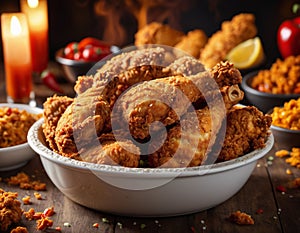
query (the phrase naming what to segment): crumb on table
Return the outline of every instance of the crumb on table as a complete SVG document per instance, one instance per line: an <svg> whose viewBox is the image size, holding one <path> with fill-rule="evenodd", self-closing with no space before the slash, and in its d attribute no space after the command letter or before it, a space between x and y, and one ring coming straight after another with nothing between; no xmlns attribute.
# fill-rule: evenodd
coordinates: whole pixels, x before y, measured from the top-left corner
<svg viewBox="0 0 300 233"><path fill-rule="evenodd" d="M251 215L245 213L238 210L239 211L236 211L232 213L231 214L228 219L231 222L241 225L252 225L254 224L254 220L252 219Z"/></svg>
<svg viewBox="0 0 300 233"><path fill-rule="evenodd" d="M21 172L16 175L17 176L12 176L4 180L9 184L12 185L19 185L20 188L30 190L30 189L38 191L46 190L46 184L42 182L33 180L33 182L30 178L26 173L22 172Z"/></svg>
<svg viewBox="0 0 300 233"><path fill-rule="evenodd" d="M7 230L10 226L10 225L14 223L18 223L21 219L22 215L21 203L18 199L17 201L18 193L12 192L7 192L1 189L0 190L0 220L1 218L0 227L0 231L3 232Z"/></svg>

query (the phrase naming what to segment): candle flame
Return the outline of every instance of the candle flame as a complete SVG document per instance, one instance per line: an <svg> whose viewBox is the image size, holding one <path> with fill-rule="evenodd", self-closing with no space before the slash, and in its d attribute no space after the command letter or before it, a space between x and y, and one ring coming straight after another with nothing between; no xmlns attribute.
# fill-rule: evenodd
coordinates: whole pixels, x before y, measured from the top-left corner
<svg viewBox="0 0 300 233"><path fill-rule="evenodd" d="M27 3L30 8L34 8L38 7L39 3L39 0L27 0Z"/></svg>
<svg viewBox="0 0 300 233"><path fill-rule="evenodd" d="M16 16L12 16L11 20L10 29L12 35L17 36L21 34L22 30L21 25L19 20Z"/></svg>

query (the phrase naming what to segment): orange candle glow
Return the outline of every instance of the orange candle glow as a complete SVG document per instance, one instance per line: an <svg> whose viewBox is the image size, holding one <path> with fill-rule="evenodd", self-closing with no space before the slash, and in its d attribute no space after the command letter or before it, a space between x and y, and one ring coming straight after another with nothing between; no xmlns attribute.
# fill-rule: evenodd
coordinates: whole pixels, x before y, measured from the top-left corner
<svg viewBox="0 0 300 233"><path fill-rule="evenodd" d="M48 63L48 22L48 13L47 0L20 0L21 11L27 15L30 33L31 50L32 56L32 61L33 71L39 73L43 71L47 67Z"/></svg>
<svg viewBox="0 0 300 233"><path fill-rule="evenodd" d="M28 26L27 22L26 15L22 13L5 13L1 15L1 19L2 37L3 46L4 64L6 80L6 89L8 97L8 101L23 103L29 103L31 99L33 94L32 87L32 71L31 56L29 34Z"/></svg>

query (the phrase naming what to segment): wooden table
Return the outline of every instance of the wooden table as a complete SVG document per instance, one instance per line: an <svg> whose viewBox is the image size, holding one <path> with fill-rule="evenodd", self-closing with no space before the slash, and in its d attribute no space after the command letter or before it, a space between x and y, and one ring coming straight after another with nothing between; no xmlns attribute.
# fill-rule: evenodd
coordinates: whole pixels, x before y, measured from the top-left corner
<svg viewBox="0 0 300 233"><path fill-rule="evenodd" d="M300 232L300 190L287 188L285 193L277 190L277 186L285 186L296 177L300 177L300 171L286 163L284 159L275 157L274 152L279 149L276 144L273 148L264 158L259 160L257 165L248 181L242 189L235 195L225 202L211 209L192 214L182 216L157 218L139 218L127 216L118 216L89 209L75 203L63 195L52 183L47 176L40 162L38 155L25 166L17 170L6 172L1 172L0 177L5 178L16 174L21 171L26 173L35 179L47 183L47 191L40 191L44 200L35 200L33 190L24 190L14 186L9 186L4 181L0 182L0 187L7 191L19 192L19 199L25 196L30 195L32 202L31 206L22 204L22 209L27 210L32 207L37 211L42 211L48 207L54 206L55 213L51 218L54 222L52 229L48 229L47 232L56 232L55 227L60 226L63 233L86 233L90 232L109 233L151 233L155 232L164 233L220 233L293 233ZM236 210L240 210L249 214L254 218L255 224L251 225L243 226L231 223L226 219L230 214ZM38 105L41 105L47 95L53 95L41 83L36 85ZM23 218L20 224L27 227L30 233L38 232L35 221L29 221ZM0 101L5 102L4 82L3 73L0 76ZM100 223L98 228L93 227L93 223ZM291 174L287 174L287 169L291 170ZM63 85L71 86L68 83Z"/></svg>

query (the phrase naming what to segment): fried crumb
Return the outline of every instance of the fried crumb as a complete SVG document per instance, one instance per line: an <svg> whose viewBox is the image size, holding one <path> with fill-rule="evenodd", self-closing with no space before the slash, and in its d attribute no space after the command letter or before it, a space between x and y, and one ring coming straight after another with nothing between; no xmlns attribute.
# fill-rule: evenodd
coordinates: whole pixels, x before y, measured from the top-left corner
<svg viewBox="0 0 300 233"><path fill-rule="evenodd" d="M288 155L290 154L288 150L280 150L275 152L275 156L283 158L282 157L290 156Z"/></svg>
<svg viewBox="0 0 300 233"><path fill-rule="evenodd" d="M12 176L4 180L9 184L12 185L17 185L22 189L31 190L42 191L46 190L46 184L42 182L38 181L32 181L29 176L25 173L23 172L21 172L16 175L17 176Z"/></svg>
<svg viewBox="0 0 300 233"><path fill-rule="evenodd" d="M34 208L30 208L28 211L24 211L23 215L24 215L26 219L30 221L31 220L37 219L35 214L37 213L35 212Z"/></svg>
<svg viewBox="0 0 300 233"><path fill-rule="evenodd" d="M300 188L300 178L295 178L295 179L289 182L288 184L288 188L293 188L291 189Z"/></svg>
<svg viewBox="0 0 300 233"><path fill-rule="evenodd" d="M9 233L28 233L28 231L26 227L23 227L19 226L17 227L10 231L12 232Z"/></svg>
<svg viewBox="0 0 300 233"><path fill-rule="evenodd" d="M231 214L228 219L231 222L241 225L252 225L254 224L254 220L252 219L251 215L245 213L238 210L239 211L236 211L232 213Z"/></svg>
<svg viewBox="0 0 300 233"><path fill-rule="evenodd" d="M37 229L42 231L43 230L47 229L47 228L52 226L53 224L53 220L49 219L48 217L44 217L42 214L41 218L36 221L37 225L36 227Z"/></svg>
<svg viewBox="0 0 300 233"><path fill-rule="evenodd" d="M293 147L291 151L284 150L280 150L275 153L276 156L279 157L288 157L285 159L286 163L288 163L292 166L297 167L295 168L300 168L300 148Z"/></svg>
<svg viewBox="0 0 300 233"><path fill-rule="evenodd" d="M3 232L7 230L11 224L16 223L17 223L21 220L22 214L21 203L18 199L17 201L18 193L12 192L7 192L1 189L0 190L0 220L1 218L0 227L0 231Z"/></svg>
<svg viewBox="0 0 300 233"><path fill-rule="evenodd" d="M27 205L32 204L31 199L30 201L30 196L26 195L28 196L23 197L22 200L24 205Z"/></svg>
<svg viewBox="0 0 300 233"><path fill-rule="evenodd" d="M290 157L286 159L286 162L290 164L290 165L295 167L300 168L300 148L292 148L292 151L290 153Z"/></svg>
<svg viewBox="0 0 300 233"><path fill-rule="evenodd" d="M37 200L42 200L43 199L41 194L37 192L34 192L34 195Z"/></svg>

